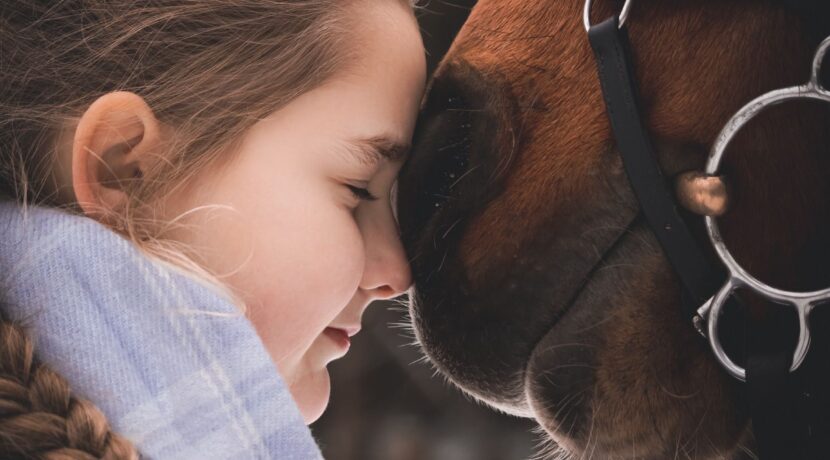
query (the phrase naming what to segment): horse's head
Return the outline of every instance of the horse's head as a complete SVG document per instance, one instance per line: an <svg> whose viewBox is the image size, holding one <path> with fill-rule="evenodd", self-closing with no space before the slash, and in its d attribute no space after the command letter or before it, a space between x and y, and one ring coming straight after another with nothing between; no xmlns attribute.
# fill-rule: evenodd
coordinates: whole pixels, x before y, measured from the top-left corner
<svg viewBox="0 0 830 460"><path fill-rule="evenodd" d="M736 385L721 370L681 309L678 281L642 218L616 151L599 86L594 60L582 22L583 1L480 0L436 73L425 106L414 153L399 179L400 222L415 278L411 309L418 339L435 366L469 394L505 412L535 418L556 442L569 450L593 453L597 458L672 458L677 453L695 458L732 451L745 433L746 421ZM636 2L628 22L646 121L666 176L702 167L710 144L729 117L747 101L769 90L806 82L815 41L797 14L773 2L664 0ZM734 192L734 205L720 225L732 253L759 278L790 290L826 287L828 274L809 269L817 259L830 257L827 179L828 161L815 150L828 144L823 137L827 121L820 107L783 105L752 122L731 147L726 167ZM593 15L607 19L622 2L597 0Z"/></svg>

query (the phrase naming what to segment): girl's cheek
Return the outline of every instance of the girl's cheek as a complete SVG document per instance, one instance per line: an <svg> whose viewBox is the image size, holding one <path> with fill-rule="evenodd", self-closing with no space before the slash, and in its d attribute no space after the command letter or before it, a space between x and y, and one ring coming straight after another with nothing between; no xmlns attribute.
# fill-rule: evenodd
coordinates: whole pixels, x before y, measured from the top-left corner
<svg viewBox="0 0 830 460"><path fill-rule="evenodd" d="M291 254L291 262L287 268L292 268L291 274L283 279L289 282L294 287L296 297L305 298L312 307L324 316L330 316L329 321L341 310L346 307L358 289L363 272L365 256L362 235L350 210L342 206L334 196L321 197L320 201L309 205L309 211L291 222L296 240L285 244L274 256L279 258L281 254ZM325 317L317 319L325 321Z"/></svg>
<svg viewBox="0 0 830 460"><path fill-rule="evenodd" d="M338 207L316 206L315 218L298 218L292 230L279 232L283 239L258 255L249 266L252 270L237 274L249 282L256 278L255 288L249 292L256 296L251 306L250 317L276 361L300 359L297 353L303 353L317 337L352 301L359 286L364 266L364 255L362 238L351 216Z"/></svg>
<svg viewBox="0 0 830 460"><path fill-rule="evenodd" d="M329 252L320 255L330 264L329 279L330 287L341 293L340 296L348 302L353 297L360 285L365 265L365 253L363 236L351 212L346 212L342 219L332 231L337 237L332 239L336 244L329 245ZM347 304L343 304L340 308L345 308Z"/></svg>

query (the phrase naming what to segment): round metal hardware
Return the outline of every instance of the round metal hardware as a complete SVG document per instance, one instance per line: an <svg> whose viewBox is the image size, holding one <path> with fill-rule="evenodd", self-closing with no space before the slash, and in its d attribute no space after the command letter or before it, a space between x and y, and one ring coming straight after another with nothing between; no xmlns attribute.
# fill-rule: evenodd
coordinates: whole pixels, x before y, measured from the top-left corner
<svg viewBox="0 0 830 460"><path fill-rule="evenodd" d="M808 353L810 343L809 316L815 306L830 299L830 288L811 292L795 292L778 289L765 284L748 273L732 256L726 246L720 233L716 218L712 216L705 216L705 223L709 237L719 257L726 267L729 273L728 279L720 291L698 310L700 317L707 322L708 340L715 355L725 369L734 377L743 381L746 377L746 371L727 356L717 334L719 320L726 302L736 289L743 288L751 290L774 303L795 308L799 318L799 336L790 371L796 371ZM768 107L788 101L800 99L818 100L830 103L830 92L821 85L819 75L823 59L830 46L830 36L819 45L814 57L810 79L805 85L776 90L760 96L746 105L729 120L718 136L712 148L705 170L706 175L716 176L727 147L737 132L753 118Z"/></svg>
<svg viewBox="0 0 830 460"><path fill-rule="evenodd" d="M618 18L618 22L619 28L623 27L629 15L632 3L632 0L626 0L619 14ZM586 0L584 7L583 16L583 20L586 31L589 31L592 25L590 17L591 10L592 8L593 0Z"/></svg>

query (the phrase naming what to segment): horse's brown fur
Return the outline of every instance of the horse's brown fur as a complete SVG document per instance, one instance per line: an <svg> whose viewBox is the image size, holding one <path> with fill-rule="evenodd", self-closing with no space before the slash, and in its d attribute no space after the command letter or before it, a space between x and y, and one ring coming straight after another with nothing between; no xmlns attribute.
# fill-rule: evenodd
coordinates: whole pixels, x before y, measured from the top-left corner
<svg viewBox="0 0 830 460"><path fill-rule="evenodd" d="M474 185L494 192L472 206L451 204L431 217L428 224L407 221L406 207L418 180L418 149L401 179L402 231L413 262L416 285L412 311L419 337L436 365L468 392L508 412L535 417L556 441L574 451L605 458L713 458L734 452L747 422L736 400L736 388L722 372L679 308L678 284L650 232L639 221L617 157L598 83L594 61L581 20L583 1L480 0L436 74L436 82L451 80L461 87L474 85L497 128L488 134L494 153L473 147L470 163L495 161L494 172ZM646 120L667 175L702 166L708 147L729 117L747 101L767 91L806 82L816 41L806 32L798 16L772 3L746 0L720 1L665 0L636 2L628 24ZM735 257L756 276L777 286L800 290L826 287L830 274L810 269L822 257L830 257L828 194L827 114L818 107L784 105L753 121L729 150L726 169L735 193L734 207L722 222L722 230ZM568 280L568 269L596 256L598 265L578 280ZM597 0L593 18L609 17L617 3ZM458 245L427 263L442 237ZM581 284L576 296L549 286ZM455 218L464 223L444 231Z"/></svg>

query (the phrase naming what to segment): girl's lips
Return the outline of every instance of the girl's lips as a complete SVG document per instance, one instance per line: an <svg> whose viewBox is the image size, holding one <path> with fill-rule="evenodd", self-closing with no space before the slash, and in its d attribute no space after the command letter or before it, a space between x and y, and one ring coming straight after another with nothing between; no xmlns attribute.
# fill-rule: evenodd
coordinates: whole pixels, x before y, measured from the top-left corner
<svg viewBox="0 0 830 460"><path fill-rule="evenodd" d="M341 347L344 351L349 349L351 344L350 338L350 334L346 331L342 329L327 327L323 332L326 336L334 341L337 345Z"/></svg>

